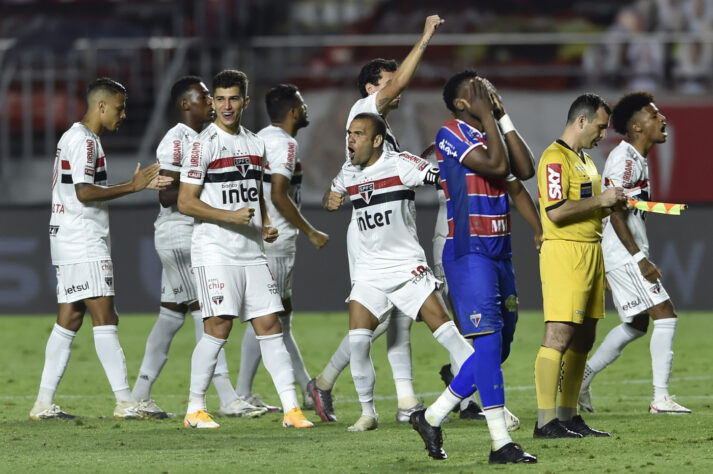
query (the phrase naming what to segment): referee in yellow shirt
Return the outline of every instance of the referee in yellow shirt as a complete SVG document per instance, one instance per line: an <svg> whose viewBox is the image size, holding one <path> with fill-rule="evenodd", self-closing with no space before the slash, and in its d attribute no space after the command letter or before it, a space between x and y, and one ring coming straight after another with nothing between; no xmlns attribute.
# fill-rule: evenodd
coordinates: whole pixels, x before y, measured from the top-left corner
<svg viewBox="0 0 713 474"><path fill-rule="evenodd" d="M540 209L544 240L540 255L540 265L545 323L544 337L535 362L535 379L538 409L538 420L534 430L534 437L549 438L577 438L585 436L610 436L607 432L591 429L577 413L577 401L588 353L593 346L597 321L604 316L604 265L601 248L602 224L601 219L616 209L627 207L622 188L610 188L601 193L601 178L592 159L582 150L592 148L606 136L611 110L608 104L598 95L588 93L580 96L570 106L565 129L561 136L544 151L540 160L537 173ZM558 388L561 393L557 402Z"/></svg>

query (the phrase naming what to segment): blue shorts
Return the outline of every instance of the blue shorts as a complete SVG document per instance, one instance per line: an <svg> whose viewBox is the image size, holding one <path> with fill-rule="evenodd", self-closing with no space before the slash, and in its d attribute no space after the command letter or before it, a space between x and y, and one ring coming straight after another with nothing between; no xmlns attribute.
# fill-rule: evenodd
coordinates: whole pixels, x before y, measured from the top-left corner
<svg viewBox="0 0 713 474"><path fill-rule="evenodd" d="M458 318L463 336L470 337L501 331L503 346L503 358L506 358L512 341L517 320L518 301L513 267L510 259L498 260L478 254L468 254L462 257L454 259L444 258L443 264L457 318Z"/></svg>

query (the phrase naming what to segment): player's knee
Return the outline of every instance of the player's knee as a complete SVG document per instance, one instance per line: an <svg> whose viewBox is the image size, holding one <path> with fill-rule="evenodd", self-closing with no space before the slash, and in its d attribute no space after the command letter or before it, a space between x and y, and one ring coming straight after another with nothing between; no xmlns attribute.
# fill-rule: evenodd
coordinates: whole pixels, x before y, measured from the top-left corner
<svg viewBox="0 0 713 474"><path fill-rule="evenodd" d="M649 316L647 313L643 313L634 317L631 322L627 323L627 325L636 330L642 333L646 333L648 329L649 323Z"/></svg>

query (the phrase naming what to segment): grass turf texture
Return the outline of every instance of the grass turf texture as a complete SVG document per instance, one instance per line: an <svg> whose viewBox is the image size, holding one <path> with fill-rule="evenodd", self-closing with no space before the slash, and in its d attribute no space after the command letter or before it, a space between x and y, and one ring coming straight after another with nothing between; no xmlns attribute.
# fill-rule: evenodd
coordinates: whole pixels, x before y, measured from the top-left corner
<svg viewBox="0 0 713 474"><path fill-rule="evenodd" d="M65 411L79 416L76 421L32 421L27 418L37 391L43 363L45 344L55 318L51 316L0 316L0 407L0 465L4 472L216 472L467 472L488 467L489 437L485 422L454 420L444 426L444 445L450 459L436 462L428 458L418 435L408 425L395 422L396 403L395 392L385 353L385 337L375 343L372 353L377 373L377 409L381 416L378 431L351 434L345 429L361 415L349 371L342 375L334 390L337 423L322 423L311 410L304 413L317 425L311 430L283 429L280 414L269 414L254 420L215 417L222 426L217 430L187 430L182 427L188 392L191 353L195 344L191 320L187 322L174 339L167 364L153 389L153 397L163 409L177 413L177 418L157 421L116 421L112 418L114 401L94 349L89 317L75 339L71 359L55 400ZM532 365L541 339L543 324L540 312L522 312L511 355L505 366L507 407L521 418L522 427L512 438L540 459L536 466L490 466L497 471L523 470L552 473L586 471L613 472L713 472L713 421L710 360L710 336L713 332L713 313L682 313L675 343L676 356L670 389L682 404L693 410L693 415L648 415L648 405L652 391L648 336L632 343L617 362L598 375L593 384L593 403L598 412L583 415L591 426L612 432L612 438L588 438L577 440L534 440L531 433L537 416ZM297 313L292 324L309 372L314 376L324 366L347 330L346 315ZM412 333L415 390L430 404L444 388L437 371L448 360L446 352L437 344L423 324L415 324ZM120 326L120 339L125 352L131 385L136 378L147 336L156 318L152 315L123 315ZM245 326L237 324L226 347L233 382L239 365L239 345ZM280 405L269 376L261 365L254 388L269 403ZM599 326L597 345L619 319L612 313ZM208 399L209 410L217 414L218 400L211 386Z"/></svg>

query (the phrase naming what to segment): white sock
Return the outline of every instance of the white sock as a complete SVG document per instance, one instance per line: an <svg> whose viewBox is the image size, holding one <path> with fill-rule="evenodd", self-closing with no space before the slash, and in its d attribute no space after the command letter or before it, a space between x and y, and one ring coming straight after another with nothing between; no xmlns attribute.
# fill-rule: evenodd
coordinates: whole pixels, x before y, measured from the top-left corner
<svg viewBox="0 0 713 474"><path fill-rule="evenodd" d="M289 354L284 344L282 333L264 336L257 336L264 365L266 369L270 374L281 401L283 408L283 412L286 413L299 406L296 395L294 374Z"/></svg>
<svg viewBox="0 0 713 474"><path fill-rule="evenodd" d="M291 311L289 314L277 316L282 326L284 344L290 356L295 378L303 393L309 381L310 377L306 369L302 356L292 333L291 328L293 314Z"/></svg>
<svg viewBox="0 0 713 474"><path fill-rule="evenodd" d="M216 366L218 354L220 350L227 341L227 339L220 339L204 333L196 345L193 352L191 362L191 374L189 400L187 413L193 413L200 410L206 410L206 403L205 396Z"/></svg>
<svg viewBox="0 0 713 474"><path fill-rule="evenodd" d="M398 403L398 407L402 409L408 409L414 407L418 402L413 388L412 375L411 347L410 342L410 333L413 320L403 313L397 310L392 313L391 322L387 329L387 355L392 371L395 384Z"/></svg>
<svg viewBox="0 0 713 474"><path fill-rule="evenodd" d="M195 333L196 343L200 340L204 332L204 324L201 310L195 310L197 311L192 311L192 315L194 320L194 329Z"/></svg>
<svg viewBox="0 0 713 474"><path fill-rule="evenodd" d="M447 388L430 407L428 407L425 413L425 418L428 423L433 426L440 426L443 422L443 421L453 408L460 403L461 399L451 392L450 388Z"/></svg>
<svg viewBox="0 0 713 474"><path fill-rule="evenodd" d="M678 318L667 318L653 321L654 327L651 338L650 345L650 350L652 362L653 381L654 391L654 401L660 400L665 396L669 396L668 387L668 383L672 367L674 354L672 349Z"/></svg>
<svg viewBox="0 0 713 474"><path fill-rule="evenodd" d="M438 342L451 354L453 359L460 368L465 361L474 351L473 347L467 342L459 332L453 321L448 321L437 328L433 333L433 335Z"/></svg>
<svg viewBox="0 0 713 474"><path fill-rule="evenodd" d="M373 331L368 329L354 329L349 331L349 338L351 354L350 361L350 366L355 388L357 392L359 400L362 406L362 415L376 417L376 413L373 396L375 381L375 371L370 353Z"/></svg>
<svg viewBox="0 0 713 474"><path fill-rule="evenodd" d="M599 347L587 362L584 378L582 384L582 388L586 389L590 384L595 375L619 357L624 347L632 341L643 336L645 332L636 329L625 323L622 323L611 330L607 335Z"/></svg>
<svg viewBox="0 0 713 474"><path fill-rule="evenodd" d="M53 329L47 342L45 354L45 361L37 400L47 404L52 404L58 385L61 380L66 369L71 352L71 348L76 332L64 328L55 323Z"/></svg>
<svg viewBox="0 0 713 474"><path fill-rule="evenodd" d="M160 307L158 318L149 335L146 344L144 357L142 363L132 394L135 400L149 400L151 397L150 393L153 384L167 361L169 348L173 338L178 330L182 327L185 318L185 314L162 307Z"/></svg>
<svg viewBox="0 0 713 474"><path fill-rule="evenodd" d="M476 397L476 393L473 393L472 395L468 397L461 400L460 405L460 409L462 410L466 410L470 404L472 402L477 403Z"/></svg>
<svg viewBox="0 0 713 474"><path fill-rule="evenodd" d="M252 395L252 389L253 381L261 360L261 346L255 333L251 323L248 322L241 345L241 352L240 365L236 387L236 392L239 397L246 398Z"/></svg>
<svg viewBox="0 0 713 474"><path fill-rule="evenodd" d="M485 415L492 442L491 444L493 452L512 442L512 440L507 429L504 412L504 407L500 407L484 409L483 411Z"/></svg>
<svg viewBox="0 0 713 474"><path fill-rule="evenodd" d="M114 325L94 326L93 328L95 347L96 352L103 367L117 401L133 401L129 388L126 364L126 360L118 338L118 327Z"/></svg>

